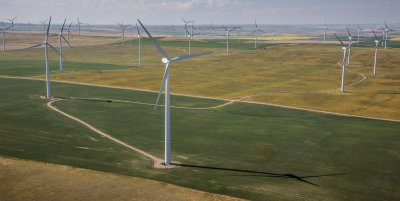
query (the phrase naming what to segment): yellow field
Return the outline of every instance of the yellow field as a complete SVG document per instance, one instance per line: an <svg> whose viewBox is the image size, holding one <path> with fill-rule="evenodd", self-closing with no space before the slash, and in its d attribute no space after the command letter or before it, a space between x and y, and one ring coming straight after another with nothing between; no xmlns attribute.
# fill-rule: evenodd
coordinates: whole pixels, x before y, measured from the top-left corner
<svg viewBox="0 0 400 201"><path fill-rule="evenodd" d="M315 37L303 36L278 36L274 37L258 37L258 40L302 40L311 39ZM255 37L248 37L244 38L242 38L240 39L247 40L255 40Z"/></svg>
<svg viewBox="0 0 400 201"><path fill-rule="evenodd" d="M389 40L394 41L400 41L400 37L397 37L393 38L389 39Z"/></svg>

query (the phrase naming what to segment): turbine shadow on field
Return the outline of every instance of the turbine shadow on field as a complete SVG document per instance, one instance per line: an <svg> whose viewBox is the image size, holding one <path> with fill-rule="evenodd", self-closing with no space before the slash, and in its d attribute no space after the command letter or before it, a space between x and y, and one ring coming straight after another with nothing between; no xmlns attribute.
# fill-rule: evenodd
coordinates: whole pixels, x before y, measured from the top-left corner
<svg viewBox="0 0 400 201"><path fill-rule="evenodd" d="M248 176L259 177L280 178L284 178L295 179L301 182L316 186L320 186L304 179L309 178L313 178L330 176L345 175L343 174L325 174L321 175L303 176L299 176L292 174L282 174L266 172L248 170L238 169L226 168L214 167L206 166L202 166L186 164L181 164L171 163L172 165L184 167L198 168L216 170L227 171L236 172L251 173L255 175L231 175L234 176Z"/></svg>

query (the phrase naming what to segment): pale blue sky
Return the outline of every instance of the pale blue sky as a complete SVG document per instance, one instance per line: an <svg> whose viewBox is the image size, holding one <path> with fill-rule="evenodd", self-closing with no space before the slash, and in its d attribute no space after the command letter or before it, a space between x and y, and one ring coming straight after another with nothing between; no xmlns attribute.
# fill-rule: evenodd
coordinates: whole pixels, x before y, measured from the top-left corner
<svg viewBox="0 0 400 201"><path fill-rule="evenodd" d="M146 24L181 24L180 16L195 20L196 24L208 24L212 21L217 24L251 24L255 19L261 24L322 24L325 18L331 24L351 24L382 23L385 19L391 24L400 22L400 0L305 0L301 1L293 0L251 0L247 1L241 0L0 0L0 21L17 15L17 22L27 22L36 23L47 18L52 15L55 23L61 23L65 17L76 22L76 16L85 23L98 24L113 24L122 20L127 23L134 23L138 17Z"/></svg>

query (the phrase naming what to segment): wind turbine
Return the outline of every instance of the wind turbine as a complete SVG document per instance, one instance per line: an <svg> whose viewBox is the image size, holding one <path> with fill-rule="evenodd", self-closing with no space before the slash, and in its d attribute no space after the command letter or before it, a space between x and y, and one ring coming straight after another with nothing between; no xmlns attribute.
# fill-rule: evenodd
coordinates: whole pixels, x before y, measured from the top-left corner
<svg viewBox="0 0 400 201"><path fill-rule="evenodd" d="M62 73L63 69L63 61L62 46L62 40L63 38L65 42L66 41L68 45L69 48L70 46L70 45L66 38L64 37L63 32L66 20L67 19L65 19L59 34L59 46L60 52L59 50L60 58L60 70Z"/></svg>
<svg viewBox="0 0 400 201"><path fill-rule="evenodd" d="M240 25L238 28L239 34L238 41L240 44L241 40L241 34L242 28Z"/></svg>
<svg viewBox="0 0 400 201"><path fill-rule="evenodd" d="M186 34L187 30L187 25L190 23L195 23L192 21L186 21L182 16L181 18L183 21L185 25L184 25L186 40L187 38L187 32Z"/></svg>
<svg viewBox="0 0 400 201"><path fill-rule="evenodd" d="M70 33L72 36L72 33L70 29L71 29L71 24L72 26L73 22L71 22L67 29L67 39L68 43L67 41L68 45L68 49L70 49L71 45L70 47Z"/></svg>
<svg viewBox="0 0 400 201"><path fill-rule="evenodd" d="M51 95L50 93L50 89L49 72L48 55L48 47L49 47L55 51L56 53L60 55L59 51L57 51L57 49L50 44L48 43L49 29L50 29L51 17L50 17L45 38L45 41L42 43L37 44L30 47L23 49L25 50L37 47L44 45L45 45L45 53L46 71L46 98L49 99Z"/></svg>
<svg viewBox="0 0 400 201"><path fill-rule="evenodd" d="M265 33L265 32L259 29L258 26L257 22L255 20L255 31L254 32L256 33L255 44L255 48L257 48L258 36L258 32L260 32Z"/></svg>
<svg viewBox="0 0 400 201"><path fill-rule="evenodd" d="M44 32L45 34L46 32L46 25L48 21L49 20L45 20L43 21L39 21L43 24Z"/></svg>
<svg viewBox="0 0 400 201"><path fill-rule="evenodd" d="M186 30L188 41L188 49L189 47L188 51L189 55L188 53L189 57L191 54L191 41L192 35L187 31L189 30ZM190 61L190 58L189 59Z"/></svg>
<svg viewBox="0 0 400 201"><path fill-rule="evenodd" d="M326 19L325 21L324 34L324 44L326 44L326 34L328 29Z"/></svg>
<svg viewBox="0 0 400 201"><path fill-rule="evenodd" d="M138 26L136 23L136 27L138 36L138 41L139 55L139 68L141 65L141 34Z"/></svg>
<svg viewBox="0 0 400 201"><path fill-rule="evenodd" d="M345 78L346 62L346 54L347 50L350 46L350 43L349 46L347 46L340 40L336 34L335 35L335 36L340 43L341 43L342 47L342 48L344 51L343 61L342 72L341 90L341 92L344 92L344 82Z"/></svg>
<svg viewBox="0 0 400 201"><path fill-rule="evenodd" d="M359 25L356 26L358 26L357 31L357 41L359 44L360 40L360 33L361 29Z"/></svg>
<svg viewBox="0 0 400 201"><path fill-rule="evenodd" d="M83 24L85 24L80 22L78 16L77 18L78 24L77 22L78 28L78 34L80 37L80 25Z"/></svg>
<svg viewBox="0 0 400 201"><path fill-rule="evenodd" d="M5 31L9 29L11 26L8 26L6 29L4 22L2 22L2 28L0 30L2 31L3 39L2 37L3 45L3 54L6 55L5 39Z"/></svg>
<svg viewBox="0 0 400 201"><path fill-rule="evenodd" d="M14 18L10 19L6 19L11 22L11 30L13 34L14 22L16 18L15 16Z"/></svg>
<svg viewBox="0 0 400 201"><path fill-rule="evenodd" d="M87 24L88 28L88 33L90 37L91 35L91 27L92 27L88 22Z"/></svg>
<svg viewBox="0 0 400 201"><path fill-rule="evenodd" d="M385 25L384 34L383 38L384 38L382 42L382 47L384 43L384 47L386 51L387 44L388 36L389 31L394 31L390 29L389 28L385 20Z"/></svg>
<svg viewBox="0 0 400 201"><path fill-rule="evenodd" d="M375 50L375 57L374 66L373 75L376 75L377 57L377 55L379 43L380 42L377 36L376 35L374 30L372 28L373 35L374 33L376 47Z"/></svg>
<svg viewBox="0 0 400 201"><path fill-rule="evenodd" d="M226 32L226 35L227 39L226 37L227 45L226 53L229 54L229 35L230 37L229 33L232 31L236 30L238 28L232 27L231 28L223 26L223 28L224 28Z"/></svg>
<svg viewBox="0 0 400 201"><path fill-rule="evenodd" d="M352 36L348 28L346 27L347 32L348 32L349 43L349 47L348 50L349 48L348 57L348 65L350 65L351 51L352 37Z"/></svg>
<svg viewBox="0 0 400 201"><path fill-rule="evenodd" d="M117 22L117 24L121 27L122 31L122 44L124 47L124 37L125 29L131 25L124 25L122 21L122 24L121 24Z"/></svg>
<svg viewBox="0 0 400 201"><path fill-rule="evenodd" d="M139 23L143 29L147 34L157 48L160 53L165 57L163 59L162 57L162 62L166 64L165 72L163 78L157 100L154 108L155 110L157 106L164 86L165 84L165 159L164 164L169 166L171 162L170 157L170 92L169 83L170 85L169 78L169 69L170 63L177 61L195 57L210 54L213 52L201 53L203 54L188 55L180 56L172 59L171 60L147 30L142 23L138 20Z"/></svg>

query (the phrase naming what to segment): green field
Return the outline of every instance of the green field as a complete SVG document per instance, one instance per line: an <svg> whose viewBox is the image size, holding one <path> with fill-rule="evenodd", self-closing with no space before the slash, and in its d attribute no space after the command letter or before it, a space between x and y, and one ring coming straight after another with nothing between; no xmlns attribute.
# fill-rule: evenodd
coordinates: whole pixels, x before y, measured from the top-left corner
<svg viewBox="0 0 400 201"><path fill-rule="evenodd" d="M171 92L181 94L211 97L215 99L173 95L171 101L173 106L190 107L185 109L171 108L172 146L172 160L182 162L181 167L170 169L153 169L151 160L133 151L102 137L75 121L61 115L45 106L48 101L39 98L45 94L45 85L44 81L4 78L9 76L44 78L44 54L42 48L27 51L10 50L6 57L0 57L0 126L0 155L66 165L156 180L204 191L255 200L400 200L399 185L400 123L330 115L241 102L236 102L221 108L196 110L189 108L201 108L217 106L226 103L228 99L236 99L248 96L244 101L253 101L351 114L400 120L400 68L399 48L379 49L378 76L371 76L373 49L367 46L355 47L352 52L353 56L346 79L347 88L345 93L339 93L341 69L338 63L342 58L342 49L334 45L262 44L256 51L252 48L254 44L233 42L230 55L226 55L224 40L194 41L192 53L212 51L215 53L188 61L174 63L171 67ZM127 41L127 45L123 47L116 43L101 45L77 46L65 51L64 73L59 71L57 54L50 52L51 79L56 80L139 89L150 91L131 90L52 82L52 96L66 99L52 104L57 108L82 120L118 139L158 157L163 158L163 123L164 111L161 105L155 112L152 105L116 102L122 100L154 104L159 88L164 69L157 51L148 40L143 40L142 67L137 66L137 46L135 41ZM187 50L185 41L161 41L161 45L171 57L185 54ZM68 97L82 98L77 100Z"/></svg>
<svg viewBox="0 0 400 201"><path fill-rule="evenodd" d="M383 199L394 200L400 198L400 194L395 190L399 183L399 138L400 124L382 121L349 118L305 112L252 104L238 103L218 109L204 110L172 109L172 159L189 166L167 170L153 169L151 160L97 135L74 121L62 116L46 107L46 101L39 98L44 92L44 82L39 81L8 79L1 78L1 91L8 95L1 97L1 132L0 151L2 155L68 165L109 172L152 179L210 192L218 193L255 200L259 199L284 200L289 199L370 200ZM159 157L163 156L163 109L154 111L151 106L101 101L67 100L54 103L58 108L83 120L121 140ZM97 97L129 100L153 103L156 93L111 89L70 84L53 83L53 95L59 97ZM172 96L172 104L197 106L206 104L217 105L221 101ZM86 147L90 149L80 149L76 147Z"/></svg>

